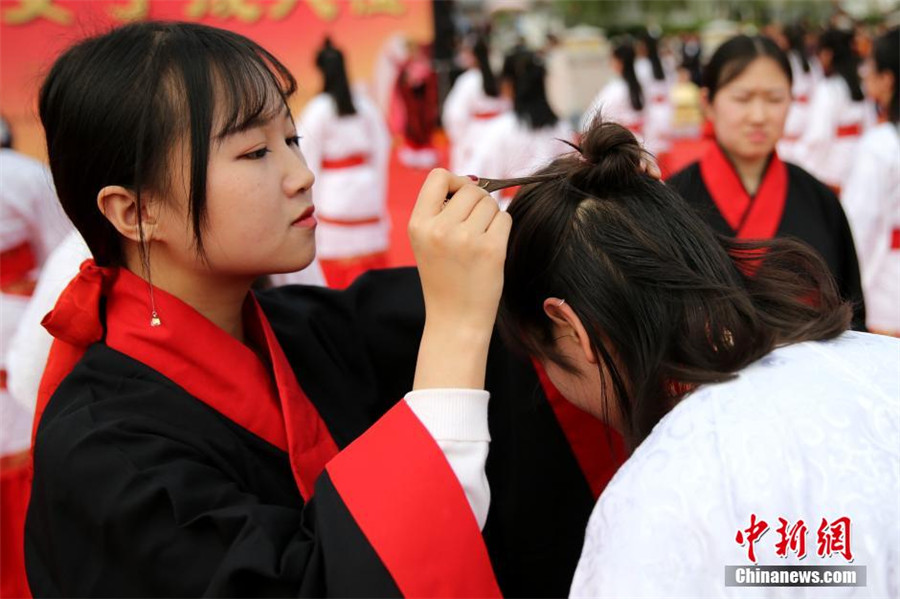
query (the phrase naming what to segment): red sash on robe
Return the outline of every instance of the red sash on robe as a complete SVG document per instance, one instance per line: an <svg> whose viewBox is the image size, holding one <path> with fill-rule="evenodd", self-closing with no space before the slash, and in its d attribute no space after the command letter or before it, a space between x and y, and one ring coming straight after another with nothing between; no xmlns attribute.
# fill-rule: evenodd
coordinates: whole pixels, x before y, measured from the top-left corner
<svg viewBox="0 0 900 599"><path fill-rule="evenodd" d="M747 193L735 169L718 144L714 144L700 161L701 176L720 213L735 233L735 237L742 240L755 239L770 239L774 237L782 218L787 198L788 178L786 165L773 153L756 194L753 198Z"/></svg>
<svg viewBox="0 0 900 599"><path fill-rule="evenodd" d="M36 281L30 278L31 273L37 263L30 243L24 242L0 253L0 291L11 295L30 296L33 292Z"/></svg>

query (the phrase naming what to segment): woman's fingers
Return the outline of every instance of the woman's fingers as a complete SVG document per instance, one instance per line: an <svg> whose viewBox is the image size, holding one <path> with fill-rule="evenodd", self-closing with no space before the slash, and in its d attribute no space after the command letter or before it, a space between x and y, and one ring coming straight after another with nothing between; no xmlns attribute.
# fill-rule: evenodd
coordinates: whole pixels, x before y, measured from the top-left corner
<svg viewBox="0 0 900 599"><path fill-rule="evenodd" d="M505 260L506 248L512 225L512 219L508 212L502 211L498 211L494 216L487 230L487 235L499 244L501 257Z"/></svg>
<svg viewBox="0 0 900 599"><path fill-rule="evenodd" d="M457 223L466 221L469 217L476 205L486 197L490 197L487 192L473 184L471 180L468 184L461 187L447 202L441 214L441 219ZM494 204L496 207L496 200Z"/></svg>
<svg viewBox="0 0 900 599"><path fill-rule="evenodd" d="M432 169L422 186L411 215L411 220L429 218L441 213L448 196L455 193L464 186L473 182L469 177L455 175L444 169Z"/></svg>
<svg viewBox="0 0 900 599"><path fill-rule="evenodd" d="M495 217L500 211L496 200L491 196L485 193L474 206L464 222L464 226L476 233L481 233L486 232Z"/></svg>

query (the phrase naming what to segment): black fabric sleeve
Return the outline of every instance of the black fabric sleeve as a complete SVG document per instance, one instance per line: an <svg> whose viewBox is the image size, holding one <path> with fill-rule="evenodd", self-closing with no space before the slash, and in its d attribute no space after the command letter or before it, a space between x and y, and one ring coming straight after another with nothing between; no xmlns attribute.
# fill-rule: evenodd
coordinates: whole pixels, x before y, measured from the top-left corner
<svg viewBox="0 0 900 599"><path fill-rule="evenodd" d="M68 380L60 390L65 401L51 402L36 440L33 490L26 523L26 566L33 596L120 597L255 596L333 596L337 590L367 589L367 596L400 596L391 578L335 492L315 497L306 507L295 487L285 454L228 421L193 398L156 381L124 380L112 387L79 384Z"/></svg>
<svg viewBox="0 0 900 599"><path fill-rule="evenodd" d="M369 272L361 276L348 289L340 291L317 287L287 285L256 294L302 387L327 422L339 446L344 447L411 390L424 320L424 301L416 268L396 268Z"/></svg>

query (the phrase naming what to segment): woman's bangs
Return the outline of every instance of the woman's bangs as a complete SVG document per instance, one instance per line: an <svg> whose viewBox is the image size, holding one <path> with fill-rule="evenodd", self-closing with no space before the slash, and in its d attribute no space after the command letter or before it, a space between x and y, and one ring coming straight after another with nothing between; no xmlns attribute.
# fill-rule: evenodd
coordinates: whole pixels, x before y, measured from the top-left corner
<svg viewBox="0 0 900 599"><path fill-rule="evenodd" d="M224 60L214 65L215 86L217 90L215 105L217 115L214 138L220 139L230 134L244 130L266 122L286 112L290 117L290 112L287 101L296 89L296 81L284 66L268 55L262 55L250 49L243 49L237 56L231 55L226 64Z"/></svg>

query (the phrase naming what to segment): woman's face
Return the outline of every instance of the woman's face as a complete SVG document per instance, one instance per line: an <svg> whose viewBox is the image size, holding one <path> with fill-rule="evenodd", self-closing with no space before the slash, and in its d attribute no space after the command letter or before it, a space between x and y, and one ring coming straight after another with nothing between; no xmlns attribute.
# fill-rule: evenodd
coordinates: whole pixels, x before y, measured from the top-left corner
<svg viewBox="0 0 900 599"><path fill-rule="evenodd" d="M207 262L197 257L193 247L193 234L189 221L185 223L182 239L171 245L180 246L180 258L190 268L207 268L217 275L247 277L297 271L307 266L315 256L315 220L311 193L314 177L301 154L294 124L285 110L277 117L218 140L212 138L207 174L207 218L203 233L203 244ZM187 206L187 184L182 182L177 209L184 219ZM182 152L181 164L187 169L187 152ZM188 182L189 176L185 173L182 179Z"/></svg>
<svg viewBox="0 0 900 599"><path fill-rule="evenodd" d="M743 161L764 160L773 150L783 131L791 100L790 80L775 60L761 56L749 64L740 75L718 90L712 101L707 103L706 114L713 125L717 141L732 156Z"/></svg>

